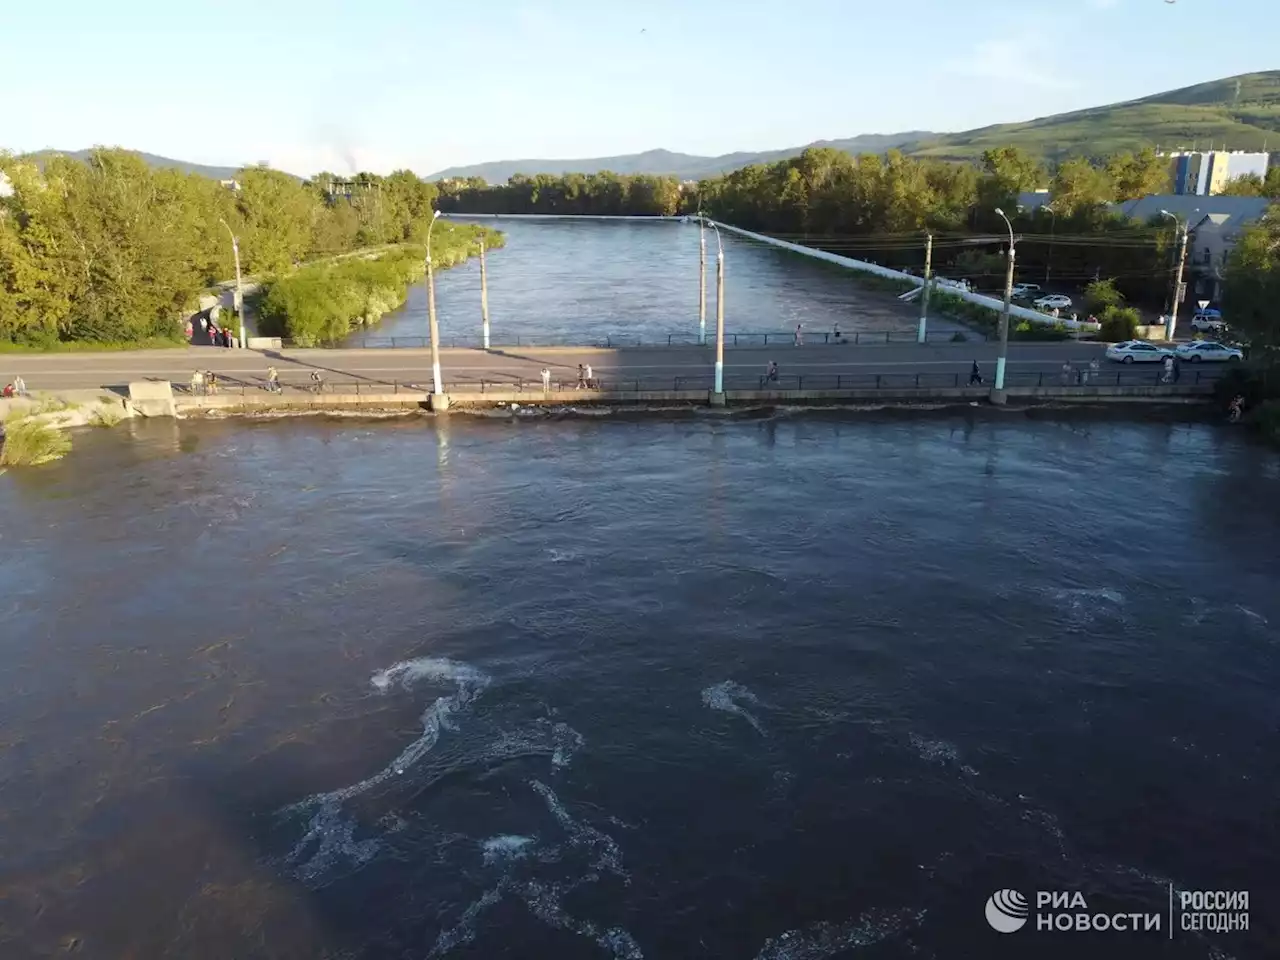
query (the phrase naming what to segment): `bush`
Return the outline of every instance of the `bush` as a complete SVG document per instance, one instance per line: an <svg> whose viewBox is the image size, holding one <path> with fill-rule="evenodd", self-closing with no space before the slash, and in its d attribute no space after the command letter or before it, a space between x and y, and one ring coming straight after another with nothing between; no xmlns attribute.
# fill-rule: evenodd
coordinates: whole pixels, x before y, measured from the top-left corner
<svg viewBox="0 0 1280 960"><path fill-rule="evenodd" d="M1280 443L1280 400L1272 399L1264 401L1257 409L1253 419L1263 436L1271 442Z"/></svg>
<svg viewBox="0 0 1280 960"><path fill-rule="evenodd" d="M1101 319L1108 310L1123 308L1125 298L1116 288L1113 279L1092 281L1086 287L1083 295L1085 316L1096 316Z"/></svg>
<svg viewBox="0 0 1280 960"><path fill-rule="evenodd" d="M1098 336L1101 340L1113 342L1121 342L1133 339L1136 335L1141 316L1135 308L1120 307L1115 305L1106 307L1100 316L1101 327Z"/></svg>
<svg viewBox="0 0 1280 960"><path fill-rule="evenodd" d="M38 421L27 419L9 420L3 428L3 439L0 445L0 466L37 466L62 458L70 449L71 443L66 434Z"/></svg>
<svg viewBox="0 0 1280 960"><path fill-rule="evenodd" d="M1273 364L1246 362L1242 364L1234 364L1215 382L1215 397L1224 410L1235 396L1244 396L1246 410L1258 409L1280 399L1280 368Z"/></svg>

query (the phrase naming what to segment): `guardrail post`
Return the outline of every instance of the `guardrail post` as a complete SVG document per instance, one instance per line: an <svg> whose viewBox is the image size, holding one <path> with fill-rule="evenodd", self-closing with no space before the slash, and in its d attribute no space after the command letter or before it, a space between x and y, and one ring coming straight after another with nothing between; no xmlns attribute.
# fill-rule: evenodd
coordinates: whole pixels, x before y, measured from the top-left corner
<svg viewBox="0 0 1280 960"><path fill-rule="evenodd" d="M920 375L918 371L915 375L915 386L918 390L920 386Z"/></svg>
<svg viewBox="0 0 1280 960"><path fill-rule="evenodd" d="M875 389L881 389L881 374L877 373L875 376Z"/></svg>
<svg viewBox="0 0 1280 960"><path fill-rule="evenodd" d="M854 344L857 345L860 343L860 332L855 331L854 335L855 339L854 340Z"/></svg>

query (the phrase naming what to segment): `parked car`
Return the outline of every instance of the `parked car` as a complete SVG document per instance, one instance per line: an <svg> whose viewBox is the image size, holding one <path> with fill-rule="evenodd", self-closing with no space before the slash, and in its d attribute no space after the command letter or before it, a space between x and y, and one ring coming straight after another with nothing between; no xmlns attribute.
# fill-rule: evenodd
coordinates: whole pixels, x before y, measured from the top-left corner
<svg viewBox="0 0 1280 960"><path fill-rule="evenodd" d="M1191 322L1192 329L1200 332L1221 330L1225 328L1225 323L1219 310L1207 309L1196 312Z"/></svg>
<svg viewBox="0 0 1280 960"><path fill-rule="evenodd" d="M1138 362L1158 362L1163 361L1165 357L1173 355L1173 351L1142 341L1133 340L1114 344L1108 347L1105 354L1107 359L1127 364Z"/></svg>
<svg viewBox="0 0 1280 960"><path fill-rule="evenodd" d="M1072 301L1070 297L1059 294L1052 294L1036 299L1033 303L1034 307L1041 310L1066 309L1072 307Z"/></svg>
<svg viewBox="0 0 1280 960"><path fill-rule="evenodd" d="M1012 298L1028 300L1035 298L1040 294L1041 288L1038 284L1030 283L1017 283L1012 288Z"/></svg>
<svg viewBox="0 0 1280 960"><path fill-rule="evenodd" d="M1235 361L1243 359L1243 351L1214 341L1194 341L1181 344L1176 348L1176 354L1182 359L1190 362L1211 361Z"/></svg>

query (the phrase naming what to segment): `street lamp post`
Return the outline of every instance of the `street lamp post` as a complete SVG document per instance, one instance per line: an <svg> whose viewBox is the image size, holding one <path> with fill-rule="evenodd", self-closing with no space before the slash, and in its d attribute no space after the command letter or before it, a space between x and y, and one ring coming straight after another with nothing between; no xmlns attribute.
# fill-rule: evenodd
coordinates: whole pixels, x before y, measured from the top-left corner
<svg viewBox="0 0 1280 960"><path fill-rule="evenodd" d="M220 219L220 223L226 228L231 238L232 243L236 277L236 288L235 297L239 331L239 342L240 348L247 348L244 318L244 305L241 270L238 248L238 239L225 220Z"/></svg>
<svg viewBox="0 0 1280 960"><path fill-rule="evenodd" d="M444 398L439 355L439 337L434 285L433 267L431 253L431 236L435 223L441 215L439 210L435 210L427 232L426 251L427 284L428 288L428 312L433 381L433 407L448 405Z"/></svg>
<svg viewBox="0 0 1280 960"><path fill-rule="evenodd" d="M1051 214L1051 233L1045 271L1045 294L1049 293L1048 288L1054 242L1056 231L1056 211L1054 211L1051 204L1045 204L1042 209Z"/></svg>
<svg viewBox="0 0 1280 960"><path fill-rule="evenodd" d="M706 333L706 251L705 228L701 210L698 215L699 225L699 243L700 247L699 256L699 345L705 345Z"/></svg>
<svg viewBox="0 0 1280 960"><path fill-rule="evenodd" d="M707 221L715 231L717 242L717 258L716 281L717 296L716 313L716 350L715 355L713 403L723 406L724 400L723 380L724 354L724 285L725 262L721 236L714 221Z"/></svg>
<svg viewBox="0 0 1280 960"><path fill-rule="evenodd" d="M1171 341L1174 337L1177 317L1181 300L1183 274L1188 244L1189 220L1185 222L1179 220L1178 217L1166 210L1160 210L1161 214L1175 220L1175 238L1181 233L1174 284L1171 296L1171 308L1166 321L1165 339Z"/></svg>
<svg viewBox="0 0 1280 960"><path fill-rule="evenodd" d="M487 284L487 273L485 255L485 245L483 237L479 241L480 274L481 284L482 339L483 349L490 350L490 327Z"/></svg>
<svg viewBox="0 0 1280 960"><path fill-rule="evenodd" d="M1011 223L1000 207L994 211L1005 221L1009 232L1008 258L1005 285L1003 309L999 324L999 352L997 360L993 398L997 403L1003 402L1004 394L1005 371L1007 358L1011 303L1015 264L1015 240Z"/></svg>

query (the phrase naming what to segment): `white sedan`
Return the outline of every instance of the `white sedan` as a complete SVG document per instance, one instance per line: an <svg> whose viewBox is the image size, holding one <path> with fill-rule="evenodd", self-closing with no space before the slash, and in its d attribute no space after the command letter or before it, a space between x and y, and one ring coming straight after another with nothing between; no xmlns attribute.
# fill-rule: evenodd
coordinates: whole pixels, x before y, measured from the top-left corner
<svg viewBox="0 0 1280 960"><path fill-rule="evenodd" d="M1134 341L1118 342L1108 347L1105 354L1108 359L1128 364L1139 362L1159 362L1173 355L1173 351L1142 341Z"/></svg>
<svg viewBox="0 0 1280 960"><path fill-rule="evenodd" d="M1175 350L1178 357L1189 362L1212 361L1237 361L1243 359L1243 354L1241 350L1212 341L1195 341L1179 345Z"/></svg>
<svg viewBox="0 0 1280 960"><path fill-rule="evenodd" d="M1034 307L1041 310L1064 309L1070 308L1072 304L1071 298L1060 294L1052 294L1036 299L1033 303Z"/></svg>

